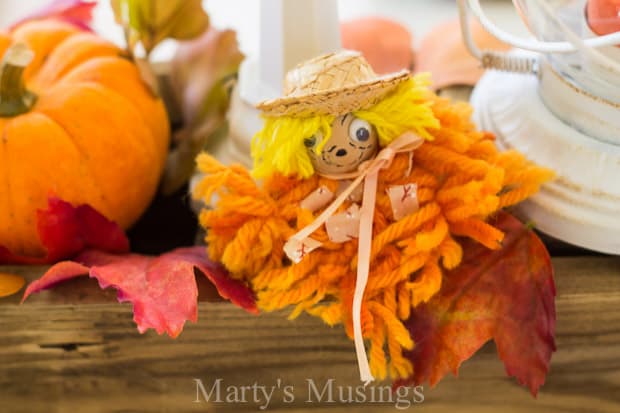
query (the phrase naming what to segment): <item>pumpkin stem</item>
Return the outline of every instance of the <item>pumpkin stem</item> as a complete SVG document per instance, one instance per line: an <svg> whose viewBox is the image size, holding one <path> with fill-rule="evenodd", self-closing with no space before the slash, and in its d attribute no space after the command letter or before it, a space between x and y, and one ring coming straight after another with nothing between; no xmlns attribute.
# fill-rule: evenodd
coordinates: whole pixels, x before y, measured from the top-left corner
<svg viewBox="0 0 620 413"><path fill-rule="evenodd" d="M36 102L37 96L33 93L27 90L25 84L23 77L23 73L34 57L34 53L23 43L17 43L9 48L5 54L0 67L0 117L13 117L28 112Z"/></svg>

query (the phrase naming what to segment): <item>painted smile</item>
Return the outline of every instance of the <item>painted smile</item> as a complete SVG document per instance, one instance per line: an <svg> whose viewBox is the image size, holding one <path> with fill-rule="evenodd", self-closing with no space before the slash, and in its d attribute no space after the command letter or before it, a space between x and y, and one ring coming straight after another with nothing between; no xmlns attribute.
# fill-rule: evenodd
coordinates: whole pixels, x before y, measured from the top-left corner
<svg viewBox="0 0 620 413"><path fill-rule="evenodd" d="M328 156L335 148L335 146L331 148L327 151L323 151L321 154L321 158L326 165L333 166L340 168L346 168L358 165L362 162L367 154L365 150L369 148L373 145L368 145L370 146L365 147L363 152L361 152L358 158L350 162L346 163L341 163L335 162L332 158ZM362 149L361 146L357 148Z"/></svg>

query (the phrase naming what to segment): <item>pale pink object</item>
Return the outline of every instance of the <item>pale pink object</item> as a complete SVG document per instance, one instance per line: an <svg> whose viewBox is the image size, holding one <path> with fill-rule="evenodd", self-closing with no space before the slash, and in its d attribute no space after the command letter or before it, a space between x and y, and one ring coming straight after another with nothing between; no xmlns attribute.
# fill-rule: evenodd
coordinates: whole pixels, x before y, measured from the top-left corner
<svg viewBox="0 0 620 413"><path fill-rule="evenodd" d="M484 72L479 61L470 54L463 43L460 25L457 19L436 26L423 40L417 54L416 67L416 72L432 72L434 90L455 85L467 85L472 86L476 84ZM503 51L509 50L511 47L492 36L476 21L472 21L471 26L473 38L480 49Z"/></svg>
<svg viewBox="0 0 620 413"><path fill-rule="evenodd" d="M377 74L385 74L397 72L403 69L412 70L414 62L412 35L404 26L392 20L376 17L365 17L342 23L341 28L342 44L344 48L361 52Z"/></svg>
<svg viewBox="0 0 620 413"><path fill-rule="evenodd" d="M309 195L300 203L300 207L309 211L314 212L324 207L334 198L334 194L326 187L322 186L314 191Z"/></svg>
<svg viewBox="0 0 620 413"><path fill-rule="evenodd" d="M387 189L387 192L391 203L394 220L399 220L410 214L419 211L419 203L417 193L417 184L406 184L404 185L393 186Z"/></svg>
<svg viewBox="0 0 620 413"><path fill-rule="evenodd" d="M359 186L349 195L348 200L352 202L361 203L362 200L363 190L361 186ZM351 180L343 180L339 181L339 189L338 187L337 195L338 195L343 192L350 186L353 181Z"/></svg>
<svg viewBox="0 0 620 413"><path fill-rule="evenodd" d="M586 12L588 23L593 32L599 35L604 35L620 31L620 0L589 0L587 4Z"/></svg>
<svg viewBox="0 0 620 413"><path fill-rule="evenodd" d="M360 207L356 204L354 204L344 212L334 215L327 220L325 224L328 237L329 237L330 241L337 243L343 243L359 237L360 217Z"/></svg>
<svg viewBox="0 0 620 413"><path fill-rule="evenodd" d="M284 251L291 261L297 263L301 262L304 257L311 252L316 249L322 246L322 243L318 241L311 238L299 239L292 238L288 240L284 247Z"/></svg>

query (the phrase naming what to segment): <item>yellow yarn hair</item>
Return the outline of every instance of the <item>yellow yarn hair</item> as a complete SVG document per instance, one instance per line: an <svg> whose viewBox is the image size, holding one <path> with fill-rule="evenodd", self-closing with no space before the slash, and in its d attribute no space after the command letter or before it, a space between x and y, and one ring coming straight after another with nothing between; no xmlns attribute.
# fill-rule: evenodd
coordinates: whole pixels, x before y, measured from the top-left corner
<svg viewBox="0 0 620 413"><path fill-rule="evenodd" d="M471 107L464 103L452 103L431 94L428 103L418 102L416 112L425 115L421 107L429 109L442 126L428 131L433 137L415 151L412 170L408 154L397 155L390 166L380 172L374 218L370 273L362 307L362 331L370 346L369 354L371 371L377 378L410 376L414 367L402 352L415 346L404 324L418 304L429 300L440 290L445 270L455 269L464 255L458 236L468 237L491 249L500 249L504 234L486 221L487 217L504 207L517 203L536 192L541 184L554 176L551 172L532 164L517 152L498 152L492 135L477 131L471 121ZM314 220L322 211L311 212L300 208L300 202L320 186L336 192L339 182L314 175L306 179L290 176L286 172L311 173L305 162L295 158L296 166L290 169L264 167L263 173L272 172L260 187L245 169L239 166L225 167L207 154L198 157L198 167L206 175L193 194L209 204L213 194L219 195L215 209L202 211L199 222L207 231L209 258L223 263L233 277L247 282L257 294L259 308L267 312L291 307L291 319L304 312L320 318L330 325L343 324L348 336L352 337L352 304L356 277L357 239L340 244L330 242L324 226L311 235L324 246L306 255L300 263L292 264L284 257L283 246L288 238ZM420 210L399 220L394 220L386 188L407 183L416 183ZM300 136L277 136L281 140L295 140L297 144L313 130L326 127L329 118L295 121L285 118L272 121L266 129L272 132L277 129L276 123L305 132ZM390 106L378 104L379 110L360 113L360 117L372 118L386 140L402 131L401 126L391 127L392 116L413 119L404 114L389 114ZM289 156L301 152L292 145L285 150ZM422 116L419 125L430 125L436 123ZM277 158L270 151L270 160Z"/></svg>
<svg viewBox="0 0 620 413"><path fill-rule="evenodd" d="M428 87L430 83L430 74L424 73L416 76L400 85L397 90L369 109L352 112L355 116L367 121L376 128L381 146L385 146L406 132L411 131L428 140L432 140L433 136L429 133L427 129L437 129L440 125L431 108L432 101L429 97Z"/></svg>
<svg viewBox="0 0 620 413"><path fill-rule="evenodd" d="M319 132L323 133L323 139L315 149L319 153L331 136L331 125L335 116L320 116L300 118L282 116L284 117L264 117L265 125L253 138L251 147L254 164L253 175L259 179L278 173L288 176L307 178L314 174L314 169L303 141ZM404 82L395 90L377 104L367 109L353 112L354 116L367 121L376 128L381 146L385 146L407 131L412 131L431 141L433 137L426 129L439 128L439 123L432 111L428 88L430 81L429 74L421 74Z"/></svg>
<svg viewBox="0 0 620 413"><path fill-rule="evenodd" d="M265 117L265 124L262 130L255 135L252 141L251 152L254 162L254 168L253 175L258 178L263 178L278 172L286 176L297 175L301 177L308 177L315 173L310 159L303 141L321 131L324 137L321 147L331 136L331 124L334 118L333 116L317 116L305 118L282 117L274 118Z"/></svg>

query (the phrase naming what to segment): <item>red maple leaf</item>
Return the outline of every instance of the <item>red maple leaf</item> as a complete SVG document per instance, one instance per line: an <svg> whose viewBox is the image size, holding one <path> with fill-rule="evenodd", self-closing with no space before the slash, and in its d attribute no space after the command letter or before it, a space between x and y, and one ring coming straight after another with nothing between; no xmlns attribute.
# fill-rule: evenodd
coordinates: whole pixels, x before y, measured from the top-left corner
<svg viewBox="0 0 620 413"><path fill-rule="evenodd" d="M548 252L539 238L519 221L508 213L501 213L493 224L506 233L503 248L494 252L474 242L464 242L464 261L456 270L445 274L441 292L430 301L417 307L406 324L415 343L415 348L406 355L414 365L414 376L395 384L397 385L430 383L434 387L449 371L456 375L462 362L468 359L488 341L493 339L509 376L513 376L535 396L546 378L552 353L556 348L554 339L556 318L554 301L555 291L552 266Z"/></svg>
<svg viewBox="0 0 620 413"><path fill-rule="evenodd" d="M178 249L157 257L134 254L116 255L93 250L86 251L71 261L60 262L52 267L38 280L30 284L23 296L24 301L32 294L47 289L67 280L87 275L97 279L102 290L111 286L117 290L119 302L129 302L133 304L134 319L141 334L150 328L155 329L159 334L166 333L174 338L180 334L186 321L197 322L197 303L198 291L194 271L195 267L214 284L220 295L251 313L258 313L253 292L242 283L229 277L227 271L221 266L208 260L204 246Z"/></svg>
<svg viewBox="0 0 620 413"><path fill-rule="evenodd" d="M115 253L124 253L129 251L129 242L123 230L115 223L106 218L90 206L85 204L75 207L69 203L55 197L49 197L48 202L48 209L37 211L37 228L42 245L46 248L48 254L44 257L36 257L20 256L12 253L6 248L0 245L0 264L48 264L72 257L86 249L95 249Z"/></svg>
<svg viewBox="0 0 620 413"><path fill-rule="evenodd" d="M97 4L97 0L52 0L48 5L41 8L14 24L12 29L27 21L44 19L49 18L56 18L70 23L84 30L90 30L90 24L92 20L92 13L94 8Z"/></svg>

